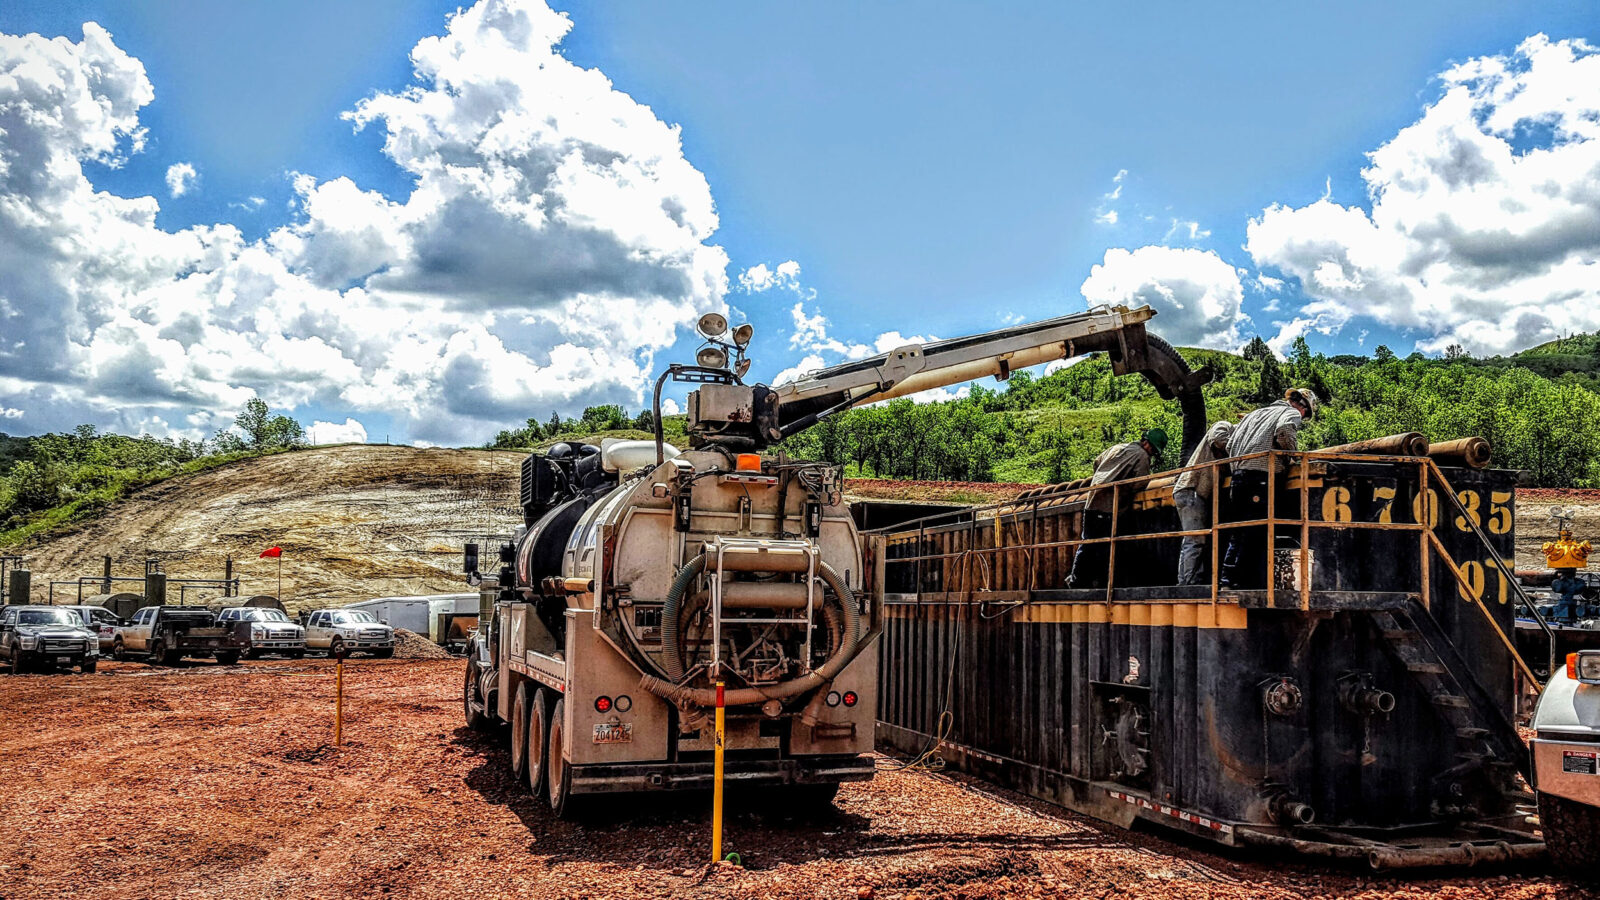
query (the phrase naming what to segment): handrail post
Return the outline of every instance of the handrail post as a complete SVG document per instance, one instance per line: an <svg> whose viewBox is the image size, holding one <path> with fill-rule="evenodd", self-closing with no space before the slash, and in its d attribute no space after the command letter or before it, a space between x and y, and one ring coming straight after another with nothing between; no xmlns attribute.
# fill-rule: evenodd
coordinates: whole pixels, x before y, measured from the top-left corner
<svg viewBox="0 0 1600 900"><path fill-rule="evenodd" d="M1309 519L1309 468L1310 458L1309 454L1301 454L1300 503L1301 532L1300 541L1301 596L1300 601L1301 609L1308 611L1310 607L1310 566L1311 552L1309 536L1310 532Z"/></svg>
<svg viewBox="0 0 1600 900"><path fill-rule="evenodd" d="M1276 491L1276 467L1277 451L1268 451L1267 460L1266 507L1266 530L1265 575L1266 609L1275 609L1276 519L1275 495Z"/></svg>
<svg viewBox="0 0 1600 900"><path fill-rule="evenodd" d="M1106 579L1106 604L1108 623L1110 619L1114 585L1114 575L1118 525L1118 515L1120 508L1120 493L1121 485L1120 481L1112 485L1113 495L1113 506L1109 539L1107 546Z"/></svg>
<svg viewBox="0 0 1600 900"><path fill-rule="evenodd" d="M1214 616L1219 597L1220 585L1220 564L1221 554L1219 544L1221 533L1219 528L1220 520L1220 497L1222 488L1221 477L1221 463L1214 461L1210 464L1211 470L1212 489L1210 526L1211 580L1211 600Z"/></svg>
<svg viewBox="0 0 1600 900"><path fill-rule="evenodd" d="M1431 612L1431 557L1428 538L1432 530L1433 515L1431 505L1430 473L1426 463L1419 463L1420 518L1419 543L1419 563L1421 583L1421 592L1423 607Z"/></svg>

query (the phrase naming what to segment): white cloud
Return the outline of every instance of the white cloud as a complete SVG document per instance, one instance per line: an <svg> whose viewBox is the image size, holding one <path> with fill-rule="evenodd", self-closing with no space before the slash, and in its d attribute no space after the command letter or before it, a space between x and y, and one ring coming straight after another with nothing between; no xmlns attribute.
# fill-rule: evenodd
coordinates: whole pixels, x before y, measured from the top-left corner
<svg viewBox="0 0 1600 900"><path fill-rule="evenodd" d="M1474 354L1506 353L1571 331L1600 329L1600 54L1580 40L1554 41L1536 34L1508 55L1474 58L1442 73L1443 94L1412 123L1371 154L1363 173L1371 209L1339 205L1329 196L1302 208L1273 205L1249 223L1246 247L1259 266L1270 266L1298 279L1312 300L1286 328L1336 329L1357 316L1424 334L1417 347L1436 351L1457 341Z"/></svg>
<svg viewBox="0 0 1600 900"><path fill-rule="evenodd" d="M1212 251L1151 245L1132 250L1114 248L1107 251L1103 263L1095 265L1080 289L1090 306L1105 304L1150 305L1159 312L1153 329L1173 344L1235 350L1242 341L1238 326L1247 319L1241 309L1244 288L1237 271Z"/></svg>
<svg viewBox="0 0 1600 900"><path fill-rule="evenodd" d="M9 419L15 419L20 418L24 415L24 411L20 409L0 406L0 418Z"/></svg>
<svg viewBox="0 0 1600 900"><path fill-rule="evenodd" d="M368 439L368 431L360 422L353 418L347 418L343 423L316 421L307 430L307 439L314 444L358 443L363 445Z"/></svg>
<svg viewBox="0 0 1600 900"><path fill-rule="evenodd" d="M664 398L661 404L662 416L679 415L682 411L676 400L672 398Z"/></svg>
<svg viewBox="0 0 1600 900"><path fill-rule="evenodd" d="M1210 237L1211 231L1200 226L1198 222L1173 218L1168 231L1162 239L1163 244L1178 239L1194 242Z"/></svg>
<svg viewBox="0 0 1600 900"><path fill-rule="evenodd" d="M792 259L770 268L764 263L747 268L738 278L742 290L748 293L758 293L777 288L800 292L799 278L801 273L800 264Z"/></svg>
<svg viewBox="0 0 1600 900"><path fill-rule="evenodd" d="M1050 362L1045 365L1043 373L1046 376L1071 367L1088 358L1087 356L1074 356L1055 360Z"/></svg>
<svg viewBox="0 0 1600 900"><path fill-rule="evenodd" d="M176 198L190 192L198 182L198 174L192 163L182 162L171 166L166 170L165 181L171 197Z"/></svg>
<svg viewBox="0 0 1600 900"><path fill-rule="evenodd" d="M258 394L274 406L382 410L428 442L470 442L537 409L641 401L654 356L705 311L725 311L727 254L709 241L719 225L708 183L683 155L679 133L594 71L565 60L558 47L572 23L536 0L485 0L450 17L446 33L420 41L410 56L417 77L409 89L372 95L348 115L357 126L383 129L384 150L416 185L408 196L393 202L347 178L294 177L293 222L252 243L229 223L168 232L157 227L158 200L97 191L82 168L87 159L113 165L144 146L139 110L155 96L142 64L91 22L80 42L0 35L0 264L0 400L49 414L39 427L60 428L84 421L130 430L203 434L224 425L245 399Z"/></svg>
<svg viewBox="0 0 1600 900"><path fill-rule="evenodd" d="M1112 205L1120 198L1124 184L1124 180L1128 173L1126 169L1120 169L1113 178L1113 190L1102 195L1101 201L1097 209L1095 220L1101 224L1112 225L1118 224L1119 216L1118 212Z"/></svg>

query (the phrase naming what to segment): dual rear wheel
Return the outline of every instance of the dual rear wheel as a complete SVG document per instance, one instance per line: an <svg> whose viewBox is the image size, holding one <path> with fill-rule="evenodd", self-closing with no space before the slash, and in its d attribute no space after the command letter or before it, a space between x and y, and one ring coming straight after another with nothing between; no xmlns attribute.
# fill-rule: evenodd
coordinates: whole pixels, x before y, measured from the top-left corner
<svg viewBox="0 0 1600 900"><path fill-rule="evenodd" d="M515 779L526 785L534 796L545 795L557 817L568 818L576 813L570 790L571 773L562 753L564 700L550 690L533 682L525 681L517 687L511 712L511 766Z"/></svg>

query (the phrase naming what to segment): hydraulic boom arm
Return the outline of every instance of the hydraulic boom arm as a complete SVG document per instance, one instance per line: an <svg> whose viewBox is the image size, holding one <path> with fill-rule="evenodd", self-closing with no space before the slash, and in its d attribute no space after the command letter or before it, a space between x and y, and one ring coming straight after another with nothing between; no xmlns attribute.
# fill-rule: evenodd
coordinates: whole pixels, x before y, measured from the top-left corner
<svg viewBox="0 0 1600 900"><path fill-rule="evenodd" d="M688 432L704 442L721 442L760 447L806 429L827 415L857 406L990 376L1004 381L1016 370L1097 351L1108 352L1115 374L1141 373L1168 399L1178 397L1184 409L1185 455L1205 430L1205 412L1200 387L1206 379L1192 372L1171 346L1145 332L1145 323L1156 314L1148 307L1107 307L970 336L922 344L911 344L868 358L819 370L774 388L738 384L706 385L690 395Z"/></svg>

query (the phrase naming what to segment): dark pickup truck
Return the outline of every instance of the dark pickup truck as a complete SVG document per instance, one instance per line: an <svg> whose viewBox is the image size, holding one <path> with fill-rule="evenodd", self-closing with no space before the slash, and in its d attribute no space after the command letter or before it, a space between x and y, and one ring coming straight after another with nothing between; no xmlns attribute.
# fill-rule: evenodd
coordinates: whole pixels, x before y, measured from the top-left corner
<svg viewBox="0 0 1600 900"><path fill-rule="evenodd" d="M224 665L233 665L248 647L248 640L238 629L227 624L218 624L216 613L204 607L158 605L140 609L129 623L116 627L111 654L118 659L125 659L131 654L145 654L153 661L172 666L185 657L212 657Z"/></svg>

